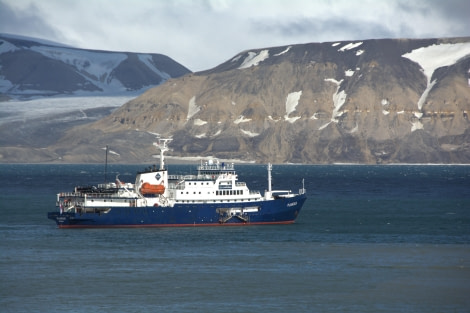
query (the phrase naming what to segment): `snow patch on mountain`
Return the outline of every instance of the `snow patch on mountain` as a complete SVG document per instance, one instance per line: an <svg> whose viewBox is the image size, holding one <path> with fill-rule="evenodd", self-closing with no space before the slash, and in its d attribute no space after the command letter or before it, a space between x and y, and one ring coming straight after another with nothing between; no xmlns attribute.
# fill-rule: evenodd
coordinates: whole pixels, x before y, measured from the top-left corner
<svg viewBox="0 0 470 313"><path fill-rule="evenodd" d="M127 58L127 54L121 53L94 52L83 50L76 50L58 47L38 46L33 46L31 50L38 52L47 57L58 60L75 67L80 71L84 71L94 76L98 79L104 76L102 74L107 74Z"/></svg>
<svg viewBox="0 0 470 313"><path fill-rule="evenodd" d="M431 81L433 75L436 69L452 65L464 57L470 55L470 43L465 43L445 44L433 45L416 49L401 56L419 64L421 66L423 73L427 79L427 87L421 96L418 102L418 109L421 110L430 91L436 82L437 80Z"/></svg>
<svg viewBox="0 0 470 313"><path fill-rule="evenodd" d="M423 107L430 92L438 80L432 80L433 73L439 68L452 65L464 57L470 55L470 43L466 43L444 44L434 45L423 47L413 50L410 52L402 55L402 57L406 58L420 65L427 80L427 85L420 97L417 104L418 110L422 111ZM423 129L423 125L420 121L420 117L418 117L418 121L412 122L412 126L411 130L412 132L419 129Z"/></svg>
<svg viewBox="0 0 470 313"><path fill-rule="evenodd" d="M194 95L190 100L188 104L188 107L187 120L190 120L195 114L199 112L201 108L200 107L196 105L196 98Z"/></svg>
<svg viewBox="0 0 470 313"><path fill-rule="evenodd" d="M183 75L186 69L178 64L165 61L161 55L79 49L38 39L6 34L0 34L0 54L12 53L11 57L1 60L9 63L0 64L6 69L0 77L0 92L14 98L20 99L58 95L69 96L107 96L126 95L138 90L142 92L155 85L171 78ZM131 66L145 67L153 73L145 77L128 70ZM13 68L15 62L26 62L23 67ZM165 72L158 68L160 58L165 68ZM48 60L53 60L53 62L44 62L36 53L41 55ZM54 66L57 62L67 66ZM130 75L136 75L136 82ZM51 89L51 84L56 87ZM45 77L41 79L40 75Z"/></svg>
<svg viewBox="0 0 470 313"><path fill-rule="evenodd" d="M0 54L10 52L12 52L20 49L16 47L16 46L6 41L3 41L0 45Z"/></svg>
<svg viewBox="0 0 470 313"><path fill-rule="evenodd" d="M302 91L297 91L299 92L295 92L289 93L286 99L286 115L284 116L285 120L291 123L293 123L300 118L300 116L296 117L289 117L290 114L295 111L299 101L302 94Z"/></svg>
<svg viewBox="0 0 470 313"><path fill-rule="evenodd" d="M351 43L347 44L339 49L338 50L338 51L343 52L347 50L351 50L358 47L364 43L362 42L358 42L354 43Z"/></svg>
<svg viewBox="0 0 470 313"><path fill-rule="evenodd" d="M333 100L334 108L332 112L332 116L330 122L327 123L323 125L318 129L321 130L325 128L332 122L338 123L338 117L339 117L345 113L339 111L344 104L346 100L347 95L344 90L340 91L339 91L341 84L343 80L338 81L332 78L328 78L330 79L325 79L325 81L328 81L333 83L337 85L337 89L335 93L333 95Z"/></svg>
<svg viewBox="0 0 470 313"><path fill-rule="evenodd" d="M239 130L245 135L249 137L255 137L259 135L259 133L256 133L249 131L241 129Z"/></svg>
<svg viewBox="0 0 470 313"><path fill-rule="evenodd" d="M147 65L148 69L149 68L165 80L167 80L171 78L171 76L167 73L159 70L154 64L152 56L147 54L139 54L138 57L141 62Z"/></svg>
<svg viewBox="0 0 470 313"><path fill-rule="evenodd" d="M414 132L416 130L422 129L424 128L423 125L420 120L415 121L411 122L412 126L411 128L411 132Z"/></svg>
<svg viewBox="0 0 470 313"><path fill-rule="evenodd" d="M285 50L279 53L274 55L275 56L279 56L288 52L291 48L291 46L288 46Z"/></svg>
<svg viewBox="0 0 470 313"><path fill-rule="evenodd" d="M419 48L403 55L402 56L411 60L419 64L423 70L424 74L430 83L434 71L438 68L452 65L462 58L470 54L470 43L442 44Z"/></svg>
<svg viewBox="0 0 470 313"><path fill-rule="evenodd" d="M202 126L208 123L206 122L208 121L204 121L198 118L194 120L194 125L197 126Z"/></svg>
<svg viewBox="0 0 470 313"><path fill-rule="evenodd" d="M318 120L318 116L317 118L318 115L318 112L316 112L309 118L312 120Z"/></svg>
<svg viewBox="0 0 470 313"><path fill-rule="evenodd" d="M251 119L248 119L246 118L242 115L241 115L233 122L236 124L245 123L251 121Z"/></svg>
<svg viewBox="0 0 470 313"><path fill-rule="evenodd" d="M242 56L243 55L238 55L232 59L231 62L235 62L239 60Z"/></svg>
<svg viewBox="0 0 470 313"><path fill-rule="evenodd" d="M269 50L263 50L258 54L254 52L248 52L248 55L243 62L239 68L239 69L243 69L248 68L252 66L256 66L261 62L268 58L269 56Z"/></svg>
<svg viewBox="0 0 470 313"><path fill-rule="evenodd" d="M281 118L275 119L270 115L268 115L268 119L274 122L278 122L282 119L279 119Z"/></svg>

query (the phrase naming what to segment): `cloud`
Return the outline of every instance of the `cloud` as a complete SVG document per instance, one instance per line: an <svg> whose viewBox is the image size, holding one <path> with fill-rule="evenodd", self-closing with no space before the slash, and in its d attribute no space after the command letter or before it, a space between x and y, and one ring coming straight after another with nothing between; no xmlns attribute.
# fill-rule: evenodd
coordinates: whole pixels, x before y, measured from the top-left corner
<svg viewBox="0 0 470 313"><path fill-rule="evenodd" d="M258 29L261 33L271 34L275 34L285 42L294 38L299 38L302 42L290 42L295 43L322 41L354 40L374 38L388 38L393 36L393 31L381 24L373 21L365 23L358 24L355 19L346 18L336 19L320 19L306 18L287 22L281 24L276 21L260 22L254 22L253 29Z"/></svg>
<svg viewBox="0 0 470 313"><path fill-rule="evenodd" d="M385 1L367 0L356 1L344 0L137 0L105 0L83 1L61 0L0 0L0 32L43 38L86 49L162 53L195 71L212 68L245 50L312 42L385 38L412 38L468 36L470 27L470 6L467 0L389 0Z"/></svg>
<svg viewBox="0 0 470 313"><path fill-rule="evenodd" d="M26 34L32 37L35 37L47 39L48 38L63 39L63 38L59 31L45 21L42 13L38 7L33 3L23 9L18 10L3 1L0 1L0 30L2 33L19 34Z"/></svg>

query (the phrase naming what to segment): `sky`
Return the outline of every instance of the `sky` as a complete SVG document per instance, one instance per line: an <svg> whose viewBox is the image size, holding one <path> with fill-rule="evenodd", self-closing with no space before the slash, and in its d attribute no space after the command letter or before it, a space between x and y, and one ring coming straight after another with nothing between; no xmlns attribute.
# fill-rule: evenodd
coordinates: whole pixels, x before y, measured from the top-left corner
<svg viewBox="0 0 470 313"><path fill-rule="evenodd" d="M239 53L246 50L305 43L390 38L429 38L470 36L470 0L272 0L75 0L0 0L0 33L4 33L45 39L79 48L89 49L164 54L195 72L210 69L230 59Z"/></svg>

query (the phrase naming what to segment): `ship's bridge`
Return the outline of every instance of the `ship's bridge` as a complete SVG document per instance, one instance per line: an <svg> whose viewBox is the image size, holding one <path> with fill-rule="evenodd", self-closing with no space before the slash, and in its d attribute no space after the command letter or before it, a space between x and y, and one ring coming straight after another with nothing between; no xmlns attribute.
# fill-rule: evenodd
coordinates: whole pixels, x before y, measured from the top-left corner
<svg viewBox="0 0 470 313"><path fill-rule="evenodd" d="M226 174L230 174L235 175L235 168L233 163L224 163L226 162L219 163L218 160L215 164L212 159L208 161L198 166L198 176L203 176L201 177L207 176L211 177L215 176L216 177L220 175Z"/></svg>

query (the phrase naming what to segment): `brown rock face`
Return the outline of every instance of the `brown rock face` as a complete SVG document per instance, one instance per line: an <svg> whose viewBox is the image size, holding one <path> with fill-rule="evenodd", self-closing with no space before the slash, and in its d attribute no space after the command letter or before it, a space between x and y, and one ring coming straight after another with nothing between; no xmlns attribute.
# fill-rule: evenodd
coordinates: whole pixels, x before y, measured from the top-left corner
<svg viewBox="0 0 470 313"><path fill-rule="evenodd" d="M151 144L154 137L147 132L173 137L171 156L209 156L266 162L325 163L470 163L470 135L468 115L470 111L470 38L450 39L402 40L368 40L360 42L315 43L246 51L213 69L170 80L127 103L106 117L92 124L73 129L54 146L53 150L70 143L76 147L87 145L108 144L118 150L123 161L140 162L147 160L154 151ZM89 153L75 148L74 156ZM71 155L71 151L63 151L64 159Z"/></svg>

